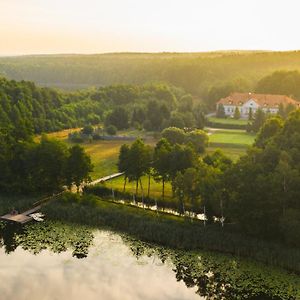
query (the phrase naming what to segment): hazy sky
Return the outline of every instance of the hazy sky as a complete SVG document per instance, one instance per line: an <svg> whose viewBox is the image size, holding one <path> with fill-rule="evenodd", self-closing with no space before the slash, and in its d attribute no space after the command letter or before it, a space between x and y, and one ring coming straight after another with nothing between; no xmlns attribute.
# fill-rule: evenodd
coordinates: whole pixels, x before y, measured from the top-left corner
<svg viewBox="0 0 300 300"><path fill-rule="evenodd" d="M0 0L0 55L15 54L44 53L88 53L138 51L148 52L167 51L198 51L242 49L291 50L300 49L300 0Z"/></svg>

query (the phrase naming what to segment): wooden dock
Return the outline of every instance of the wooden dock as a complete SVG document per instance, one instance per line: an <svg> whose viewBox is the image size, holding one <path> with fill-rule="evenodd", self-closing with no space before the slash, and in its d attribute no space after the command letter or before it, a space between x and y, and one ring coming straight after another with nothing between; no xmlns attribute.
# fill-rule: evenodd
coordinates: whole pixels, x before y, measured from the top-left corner
<svg viewBox="0 0 300 300"><path fill-rule="evenodd" d="M7 214L0 217L0 220L17 223L22 224L24 224L34 219L29 215L41 210L41 205L40 205L19 214Z"/></svg>
<svg viewBox="0 0 300 300"><path fill-rule="evenodd" d="M96 184L105 182L118 177L122 176L125 173L123 172L119 173L117 173L107 176L100 178L89 183L88 185L96 185Z"/></svg>

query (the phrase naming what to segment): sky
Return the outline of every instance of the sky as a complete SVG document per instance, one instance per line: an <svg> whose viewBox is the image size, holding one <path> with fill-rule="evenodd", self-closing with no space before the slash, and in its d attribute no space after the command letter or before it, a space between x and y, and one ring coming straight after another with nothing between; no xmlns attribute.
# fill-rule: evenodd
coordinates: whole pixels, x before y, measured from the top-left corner
<svg viewBox="0 0 300 300"><path fill-rule="evenodd" d="M300 22L299 14L300 0L0 0L0 55L76 53L135 52L196 52L222 50L300 50L300 40L299 36Z"/></svg>

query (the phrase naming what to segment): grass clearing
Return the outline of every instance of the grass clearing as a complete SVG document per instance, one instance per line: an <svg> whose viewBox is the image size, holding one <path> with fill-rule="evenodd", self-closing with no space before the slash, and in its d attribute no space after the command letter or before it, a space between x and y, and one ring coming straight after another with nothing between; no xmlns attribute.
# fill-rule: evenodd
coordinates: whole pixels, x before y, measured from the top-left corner
<svg viewBox="0 0 300 300"><path fill-rule="evenodd" d="M224 118L210 117L209 116L208 121L216 124L237 125L247 125L247 123L250 122L246 119L238 119L238 120L231 118Z"/></svg>
<svg viewBox="0 0 300 300"><path fill-rule="evenodd" d="M246 147L252 145L254 142L255 138L255 134L249 133L243 130L227 130L221 129L219 130L214 130L210 131L211 135L210 133L209 139L210 145L216 144L242 145Z"/></svg>
<svg viewBox="0 0 300 300"><path fill-rule="evenodd" d="M153 198L160 198L162 194L162 183L160 182L156 182L152 177L150 180L150 197ZM123 191L124 183L124 176L120 176L120 177L114 179L106 182L105 185L106 187ZM130 193L135 194L136 184L136 182L127 182L125 191ZM171 199L172 197L172 192L171 185L169 182L165 183L165 198L167 199ZM142 177L142 183L144 192L144 196L147 196L148 190L148 178L149 177L146 176ZM142 191L140 187L140 185L138 191L138 196L142 196Z"/></svg>
<svg viewBox="0 0 300 300"><path fill-rule="evenodd" d="M100 141L86 142L80 144L91 157L94 167L94 171L90 174L93 180L112 174L118 171L117 164L120 147L125 143L131 144L132 141L117 140L105 141L98 140ZM210 144L207 149L207 153L211 153L218 149L220 149L228 156L235 161L246 152L248 145L251 145L254 140L254 135L249 134L242 130L225 130L209 129L210 134ZM70 129L48 134L49 137L58 139L70 145L75 145L68 140L68 135L70 132L80 130L79 128L75 129ZM150 197L155 198L160 198L162 193L162 184L151 179L150 184ZM106 187L123 191L124 181L124 177L122 176L105 183ZM167 199L172 197L171 183L165 183L165 198ZM156 141L150 134L148 134L140 137L146 137L146 143L154 146ZM146 176L142 178L142 183L144 190L144 195L147 196L148 182L148 178ZM135 182L127 183L125 191L135 193ZM136 131L128 131L127 134L135 137ZM120 135L126 135L126 131L121 131ZM139 196L142 192L139 186Z"/></svg>

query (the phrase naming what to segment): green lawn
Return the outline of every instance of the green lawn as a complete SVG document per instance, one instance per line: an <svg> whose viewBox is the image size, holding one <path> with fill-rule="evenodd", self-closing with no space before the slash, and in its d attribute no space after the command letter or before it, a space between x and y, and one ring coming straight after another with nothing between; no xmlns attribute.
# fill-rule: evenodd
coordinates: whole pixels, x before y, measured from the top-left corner
<svg viewBox="0 0 300 300"><path fill-rule="evenodd" d="M221 149L225 155L229 156L233 161L238 160L240 156L246 153L247 148L253 144L255 139L255 134L248 133L244 130L240 130L218 129L208 129L209 139L209 146L206 152L211 153L217 149Z"/></svg>
<svg viewBox="0 0 300 300"><path fill-rule="evenodd" d="M161 197L162 193L162 184L161 182L157 182L152 178L151 177L150 184L150 197L153 198L157 198ZM106 182L105 185L106 186L110 188L121 190L123 190L124 182L124 176L122 176L115 179ZM166 199L170 199L172 195L171 185L168 181L166 184L165 182L165 197ZM129 192L133 194L135 193L136 183L137 182L127 182L126 188L126 192ZM148 178L149 177L145 176L142 179L142 183L144 192L144 196L147 196L148 186ZM142 195L142 192L139 185L139 188L138 195Z"/></svg>
<svg viewBox="0 0 300 300"><path fill-rule="evenodd" d="M252 145L255 139L255 134L247 133L246 131L242 130L229 130L221 129L219 130L210 130L209 133L209 139L210 145L219 144L227 144L240 146L241 145L246 147Z"/></svg>
<svg viewBox="0 0 300 300"><path fill-rule="evenodd" d="M208 120L209 122L221 124L239 125L247 125L248 121L247 119L238 119L238 120L231 118L225 118L209 117Z"/></svg>

